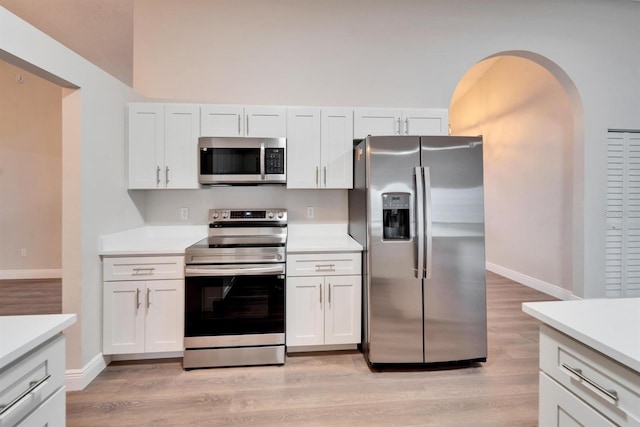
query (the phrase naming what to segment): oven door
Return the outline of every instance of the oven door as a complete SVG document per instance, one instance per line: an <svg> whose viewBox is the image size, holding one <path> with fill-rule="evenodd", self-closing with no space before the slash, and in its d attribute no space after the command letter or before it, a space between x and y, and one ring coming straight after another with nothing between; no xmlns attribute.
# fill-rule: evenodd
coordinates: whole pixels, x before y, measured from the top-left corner
<svg viewBox="0 0 640 427"><path fill-rule="evenodd" d="M214 265L187 266L185 281L185 348L198 348L249 345L242 342L244 336L254 344L263 345L280 343L284 344L285 320L285 264L272 265L256 264L226 265Z"/></svg>

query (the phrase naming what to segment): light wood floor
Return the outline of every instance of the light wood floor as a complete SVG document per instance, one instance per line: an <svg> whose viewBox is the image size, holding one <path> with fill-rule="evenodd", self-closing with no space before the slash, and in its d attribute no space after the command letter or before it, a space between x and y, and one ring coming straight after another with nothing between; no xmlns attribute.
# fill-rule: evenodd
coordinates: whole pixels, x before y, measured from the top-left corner
<svg viewBox="0 0 640 427"><path fill-rule="evenodd" d="M361 353L306 354L288 357L284 366L206 369L182 371L180 360L111 363L84 391L67 393L67 426L129 426L133 425L176 426L181 425L227 426L536 426L538 397L538 322L521 311L521 302L547 300L553 298L491 273L487 273L488 303L488 362L469 367L453 369L370 371Z"/></svg>

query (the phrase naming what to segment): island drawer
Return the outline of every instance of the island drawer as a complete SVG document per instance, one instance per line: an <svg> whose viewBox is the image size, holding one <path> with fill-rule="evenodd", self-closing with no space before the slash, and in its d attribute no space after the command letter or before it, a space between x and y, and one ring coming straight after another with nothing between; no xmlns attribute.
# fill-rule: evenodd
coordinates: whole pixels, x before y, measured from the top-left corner
<svg viewBox="0 0 640 427"><path fill-rule="evenodd" d="M631 426L640 426L640 374L552 328L543 324L540 330L540 369L581 399L618 425Z"/></svg>
<svg viewBox="0 0 640 427"><path fill-rule="evenodd" d="M138 257L105 257L103 261L103 281L116 281L158 279L184 279L184 257L180 256L168 256L150 257L140 256Z"/></svg>
<svg viewBox="0 0 640 427"><path fill-rule="evenodd" d="M287 255L287 276L320 276L343 275L361 275L361 253L347 252L345 253L298 254L293 254Z"/></svg>
<svg viewBox="0 0 640 427"><path fill-rule="evenodd" d="M42 403L58 389L63 386L65 371L65 340L63 335L58 335L45 343L29 354L4 368L0 373L0 427L13 426Z"/></svg>

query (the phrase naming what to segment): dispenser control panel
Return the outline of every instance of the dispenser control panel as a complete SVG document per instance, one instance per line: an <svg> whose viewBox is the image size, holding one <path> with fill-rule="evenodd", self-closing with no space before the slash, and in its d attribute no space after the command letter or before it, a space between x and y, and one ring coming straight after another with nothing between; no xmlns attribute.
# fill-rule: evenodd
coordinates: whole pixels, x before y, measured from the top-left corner
<svg viewBox="0 0 640 427"><path fill-rule="evenodd" d="M382 197L383 197L383 209L409 209L409 194L405 193L384 193Z"/></svg>

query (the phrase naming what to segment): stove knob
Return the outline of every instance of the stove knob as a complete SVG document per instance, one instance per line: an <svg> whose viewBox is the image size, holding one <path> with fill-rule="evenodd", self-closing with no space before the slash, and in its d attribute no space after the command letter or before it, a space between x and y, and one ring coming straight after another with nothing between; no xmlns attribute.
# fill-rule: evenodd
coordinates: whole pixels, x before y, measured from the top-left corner
<svg viewBox="0 0 640 427"><path fill-rule="evenodd" d="M279 218L277 219L282 219L284 215L284 213L282 212L278 212L277 217Z"/></svg>
<svg viewBox="0 0 640 427"><path fill-rule="evenodd" d="M229 215L228 214L227 212L224 212L222 216L224 218L222 219L227 219Z"/></svg>
<svg viewBox="0 0 640 427"><path fill-rule="evenodd" d="M271 219L274 217L274 213L272 212L268 212L267 216L270 220Z"/></svg>
<svg viewBox="0 0 640 427"><path fill-rule="evenodd" d="M214 212L212 216L213 219L217 219L219 218L219 214L218 212Z"/></svg>

